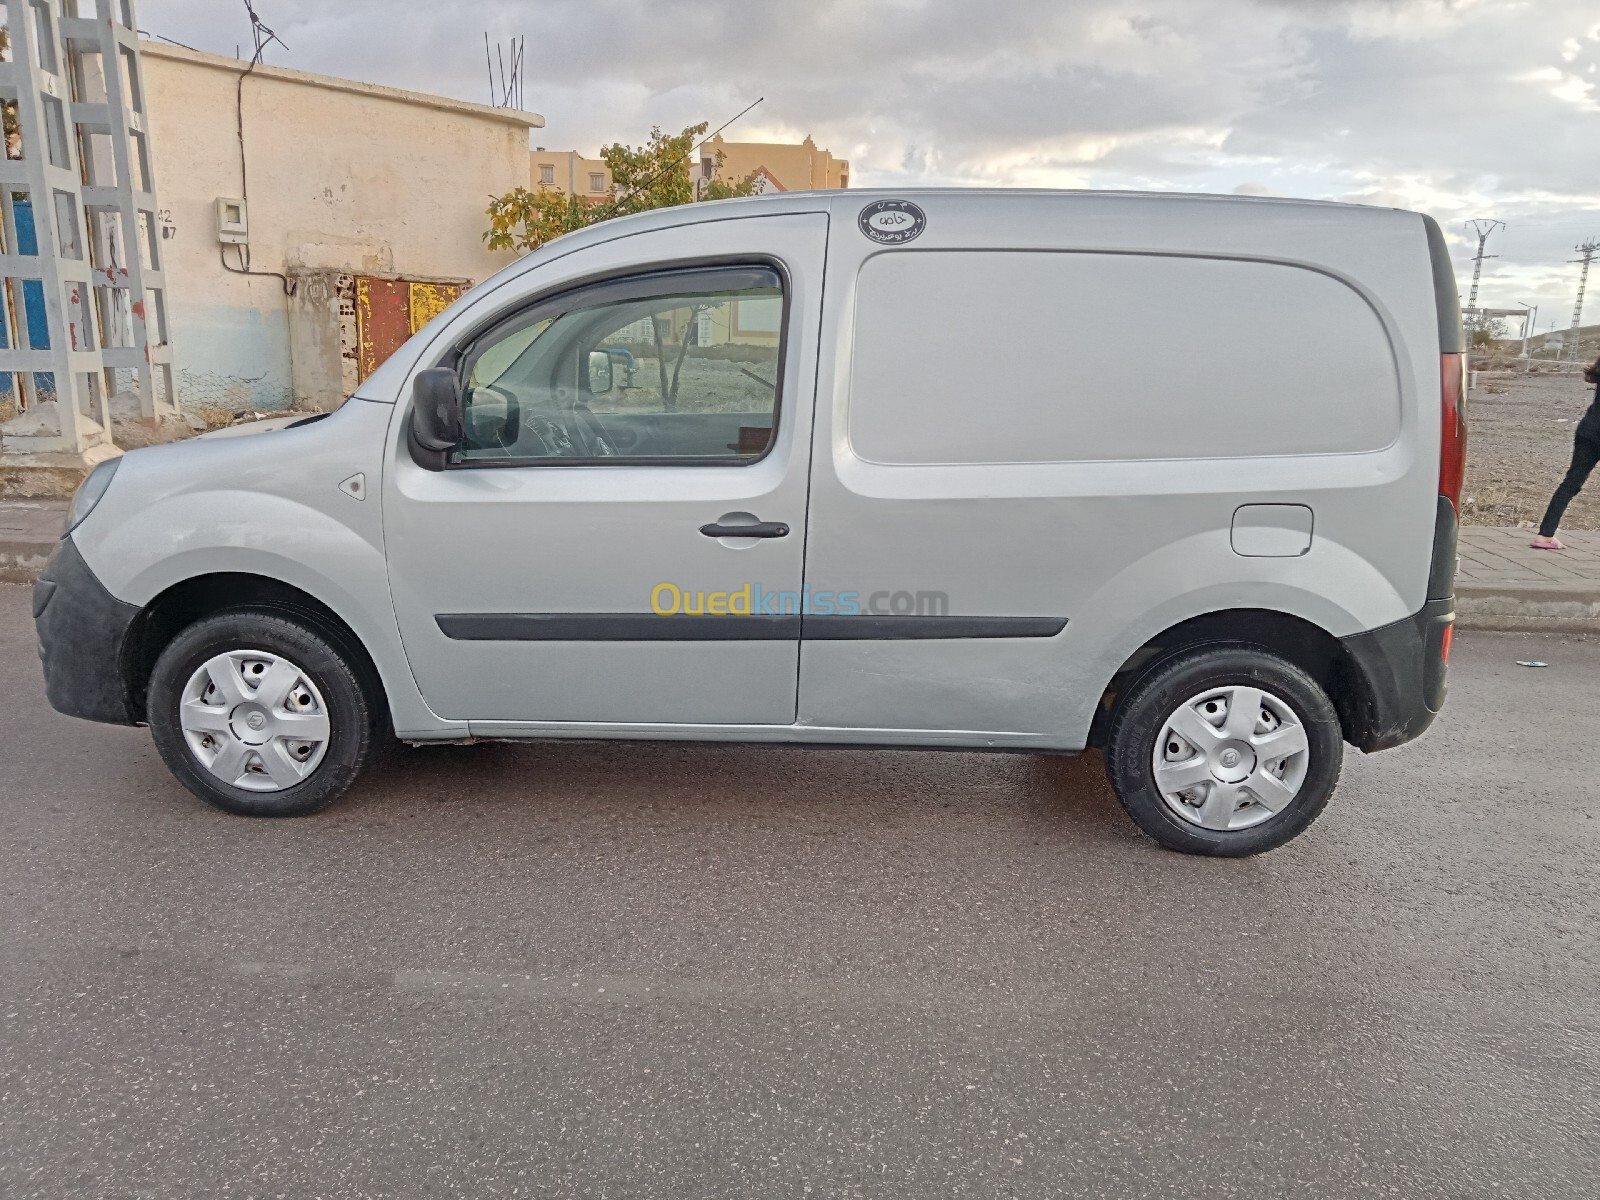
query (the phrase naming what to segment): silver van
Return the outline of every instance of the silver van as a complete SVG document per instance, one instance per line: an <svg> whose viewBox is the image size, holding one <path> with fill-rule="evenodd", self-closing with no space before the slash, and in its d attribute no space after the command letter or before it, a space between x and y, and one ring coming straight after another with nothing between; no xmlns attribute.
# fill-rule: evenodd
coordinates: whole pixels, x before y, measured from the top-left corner
<svg viewBox="0 0 1600 1200"><path fill-rule="evenodd" d="M1132 819L1163 847L1235 856L1279 846L1315 820L1336 784L1345 741L1369 753L1418 737L1442 706L1452 630L1457 508L1464 459L1463 338L1455 283L1439 228L1419 213L1322 203L1226 197L1021 191L838 192L768 196L647 213L564 236L471 290L397 352L334 413L269 421L131 453L98 466L81 487L34 603L49 700L61 712L106 723L147 724L170 770L202 799L237 814L294 816L319 810L347 789L382 740L640 738L1071 753L1103 747L1112 785Z"/></svg>

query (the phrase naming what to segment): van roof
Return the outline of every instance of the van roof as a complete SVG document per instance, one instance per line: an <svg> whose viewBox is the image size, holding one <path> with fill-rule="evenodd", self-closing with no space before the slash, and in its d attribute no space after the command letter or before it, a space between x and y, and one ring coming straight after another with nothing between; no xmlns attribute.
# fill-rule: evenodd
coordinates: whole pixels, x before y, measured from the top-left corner
<svg viewBox="0 0 1600 1200"><path fill-rule="evenodd" d="M886 188L882 187L793 191L719 200L652 210L614 220L644 223L653 219L671 225L706 218L734 208L785 211L814 211L882 199L959 198L1001 205L1026 199L1053 198L1063 201L1119 199L1155 204L1219 204L1260 207L1319 208L1351 213L1394 213L1408 210L1335 201L1269 196L1254 196L1197 192L1024 188L932 187Z"/></svg>
<svg viewBox="0 0 1600 1200"><path fill-rule="evenodd" d="M680 205L622 217L603 223L613 237L619 221L639 226L678 224L720 215L731 209L754 209L784 211L811 211L886 198L913 199L923 197L980 199L1000 206L1018 200L1048 197L1071 200L1120 198L1134 201L1165 204L1220 204L1261 207L1321 208L1353 213L1390 213L1407 210L1334 201L1268 196L1251 196L1214 193L1116 190L1017 188L932 187L878 188L800 190Z"/></svg>
<svg viewBox="0 0 1600 1200"><path fill-rule="evenodd" d="M1391 218L1408 210L1320 200L1207 193L1035 188L910 187L801 190L680 205L615 218L563 235L497 273L497 277L507 277L589 245L659 228L752 215L754 210L766 214L831 211L889 198L906 200L958 198L983 201L998 207L1025 199L1053 198L1064 203L1116 199L1162 206L1250 206L1293 211L1316 207L1347 218Z"/></svg>
<svg viewBox="0 0 1600 1200"><path fill-rule="evenodd" d="M1258 205L1310 206L1362 210L1380 207L1347 202L1273 196L1126 189L1079 189L917 186L900 188L885 187L788 191L702 203L722 205L782 205L785 200L807 200L812 208L820 197L829 201L856 199L911 198L922 196L983 198L1001 204L1017 198L1058 197L1063 198L1121 198L1157 201L1203 201Z"/></svg>

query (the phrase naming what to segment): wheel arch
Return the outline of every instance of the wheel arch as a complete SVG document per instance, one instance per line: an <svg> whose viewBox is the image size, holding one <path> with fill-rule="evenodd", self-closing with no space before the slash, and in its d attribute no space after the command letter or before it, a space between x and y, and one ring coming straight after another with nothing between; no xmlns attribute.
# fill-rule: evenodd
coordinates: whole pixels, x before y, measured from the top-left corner
<svg viewBox="0 0 1600 1200"><path fill-rule="evenodd" d="M256 609L297 618L339 645L370 692L373 703L382 707L386 723L390 719L387 689L374 658L350 624L326 603L302 589L275 578L243 572L218 572L187 578L166 588L150 600L133 620L122 645L120 668L131 711L138 721L146 720L146 700L152 672L161 653L182 631L198 621L223 612Z"/></svg>
<svg viewBox="0 0 1600 1200"><path fill-rule="evenodd" d="M1117 701L1145 673L1177 656L1206 645L1228 643L1252 645L1279 655L1308 673L1328 695L1338 714L1344 739L1359 747L1370 741L1371 702L1369 682L1341 640L1310 620L1278 610L1241 608L1207 612L1176 623L1147 640L1129 656L1107 681L1090 727L1089 746L1104 747Z"/></svg>

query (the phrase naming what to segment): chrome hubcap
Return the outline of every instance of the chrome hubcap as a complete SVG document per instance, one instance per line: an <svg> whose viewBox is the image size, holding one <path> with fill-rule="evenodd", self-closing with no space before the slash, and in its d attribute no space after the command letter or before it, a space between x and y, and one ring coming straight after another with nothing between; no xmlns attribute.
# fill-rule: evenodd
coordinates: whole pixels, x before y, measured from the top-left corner
<svg viewBox="0 0 1600 1200"><path fill-rule="evenodd" d="M219 655L205 662L190 678L180 699L179 722L190 750L208 771L228 785L251 791L279 791L304 781L322 762L332 731L326 706L315 682L290 660L265 651L241 650Z"/></svg>
<svg viewBox="0 0 1600 1200"><path fill-rule="evenodd" d="M1309 740L1302 722L1289 704L1272 694L1249 686L1230 686L1201 693L1177 708L1163 726L1154 746L1153 767L1156 786L1168 808L1186 821L1216 831L1240 830L1262 823L1291 804L1304 783L1310 760Z"/></svg>

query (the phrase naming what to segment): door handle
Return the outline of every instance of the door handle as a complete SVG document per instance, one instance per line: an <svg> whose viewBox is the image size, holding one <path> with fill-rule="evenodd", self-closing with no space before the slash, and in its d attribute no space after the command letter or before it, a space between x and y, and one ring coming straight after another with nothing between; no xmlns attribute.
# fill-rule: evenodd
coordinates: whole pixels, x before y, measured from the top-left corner
<svg viewBox="0 0 1600 1200"><path fill-rule="evenodd" d="M791 529L787 524L779 522L760 522L753 524L724 524L715 522L700 526L700 531L705 536L716 538L780 538L788 535Z"/></svg>

